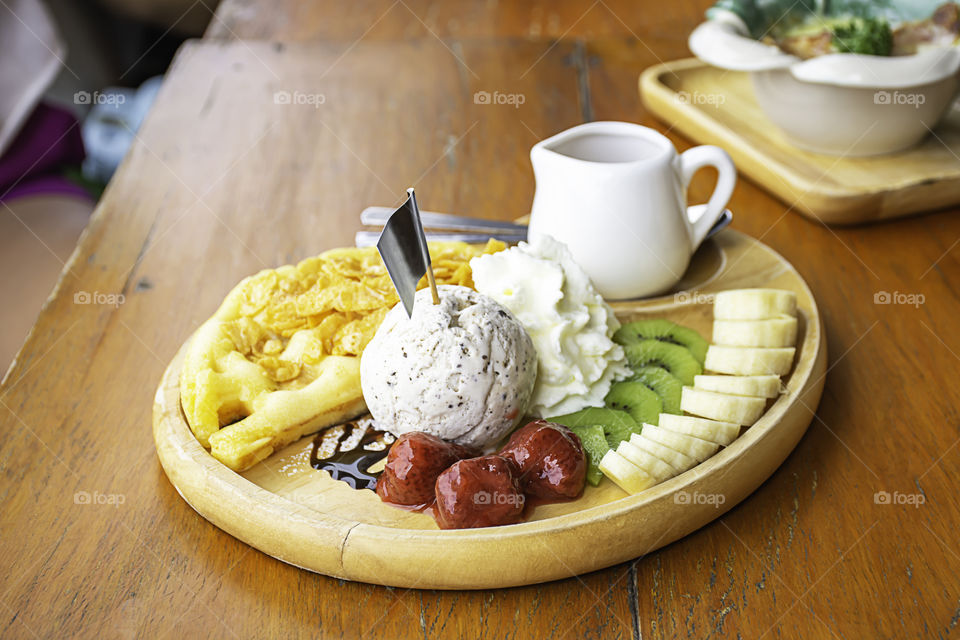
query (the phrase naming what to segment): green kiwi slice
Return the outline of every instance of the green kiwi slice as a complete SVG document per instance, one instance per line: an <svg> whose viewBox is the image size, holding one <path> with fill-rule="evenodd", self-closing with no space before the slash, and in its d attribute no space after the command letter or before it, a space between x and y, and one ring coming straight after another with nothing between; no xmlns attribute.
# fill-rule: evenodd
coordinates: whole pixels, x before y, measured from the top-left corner
<svg viewBox="0 0 960 640"><path fill-rule="evenodd" d="M610 448L604 429L601 425L581 425L583 426L568 427L579 437L587 459L587 466L586 479L592 486L597 486L604 475L599 468L599 462Z"/></svg>
<svg viewBox="0 0 960 640"><path fill-rule="evenodd" d="M645 384L639 381L624 381L613 384L604 400L607 406L613 409L626 411L641 425L645 423L657 425L663 406L660 397Z"/></svg>
<svg viewBox="0 0 960 640"><path fill-rule="evenodd" d="M702 366L686 348L678 345L653 339L646 339L623 347L630 367L635 370L652 365L666 370L675 377L685 386L692 386L694 382L694 376L702 373Z"/></svg>
<svg viewBox="0 0 960 640"><path fill-rule="evenodd" d="M621 441L628 440L631 434L640 433L641 427L631 415L627 412L604 407L589 407L579 411L561 416L551 418L547 420L572 428L586 426L598 425L602 427L608 443L611 448L615 448Z"/></svg>
<svg viewBox="0 0 960 640"><path fill-rule="evenodd" d="M662 319L647 319L633 322L623 325L614 333L613 340L618 343L625 346L651 339L685 347L698 362L703 365L708 346L708 342L694 330L676 324L668 320Z"/></svg>
<svg viewBox="0 0 960 640"><path fill-rule="evenodd" d="M683 385L675 376L659 366L648 365L639 368L632 379L643 383L660 397L663 405L663 412L681 415L680 405Z"/></svg>

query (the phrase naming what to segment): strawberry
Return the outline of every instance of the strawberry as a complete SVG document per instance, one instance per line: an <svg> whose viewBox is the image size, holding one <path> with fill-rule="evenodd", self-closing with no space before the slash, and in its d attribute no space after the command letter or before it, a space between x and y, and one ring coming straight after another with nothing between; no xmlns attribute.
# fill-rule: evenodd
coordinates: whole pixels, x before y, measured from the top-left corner
<svg viewBox="0 0 960 640"><path fill-rule="evenodd" d="M521 519L525 502L525 498L514 475L515 470L510 462L496 455L460 460L438 476L436 483L436 500L435 517L439 526L445 529L483 527L517 523Z"/></svg>
<svg viewBox="0 0 960 640"><path fill-rule="evenodd" d="M432 435L420 432L410 432L400 436L392 446L388 454L385 468L377 482L376 491L383 501L406 506L417 507L427 506L433 502L436 479L443 471L462 458L469 457L473 453L464 447L451 443Z"/></svg>
<svg viewBox="0 0 960 640"><path fill-rule="evenodd" d="M512 462L519 471L520 485L527 494L545 500L575 499L581 495L585 482L587 461L578 436L564 426L542 420L529 423L516 431L498 455Z"/></svg>

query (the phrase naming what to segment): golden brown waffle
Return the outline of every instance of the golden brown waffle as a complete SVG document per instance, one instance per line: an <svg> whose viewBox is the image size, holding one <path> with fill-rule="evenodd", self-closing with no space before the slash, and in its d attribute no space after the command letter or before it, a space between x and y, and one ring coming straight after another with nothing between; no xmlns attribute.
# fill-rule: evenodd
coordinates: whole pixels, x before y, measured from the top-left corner
<svg viewBox="0 0 960 640"><path fill-rule="evenodd" d="M366 410L360 387L360 356L388 310L399 301L375 247L335 249L296 264L263 271L240 282L227 296L217 312L199 328L190 341L180 379L181 404L189 425L201 444L210 449L213 456L235 471L242 471L302 436L354 417ZM429 243L436 282L473 287L470 258L504 249L505 244L492 240L483 247L454 242Z"/></svg>

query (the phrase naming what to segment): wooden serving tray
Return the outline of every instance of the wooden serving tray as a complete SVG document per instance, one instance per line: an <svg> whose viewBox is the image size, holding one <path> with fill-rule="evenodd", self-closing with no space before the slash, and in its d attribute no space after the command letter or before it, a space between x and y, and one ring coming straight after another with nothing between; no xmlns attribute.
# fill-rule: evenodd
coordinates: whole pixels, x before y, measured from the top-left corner
<svg viewBox="0 0 960 640"><path fill-rule="evenodd" d="M614 303L617 314L623 321L647 316L666 317L711 335L712 293L725 289L760 286L790 289L797 293L799 318L798 351L793 371L784 381L786 389L762 418L728 447L691 470L637 495L627 495L606 479L573 502L535 507L525 523L494 528L440 531L430 516L388 506L370 490L355 490L308 465L312 437L303 438L240 475L218 462L199 444L188 427L180 407L178 381L184 348L172 360L157 391L154 408L154 434L158 455L168 477L186 501L210 522L267 554L294 565L339 578L409 588L472 589L517 586L568 577L620 563L662 547L717 518L749 495L781 464L803 435L819 402L825 378L826 350L820 316L810 290L793 267L774 251L746 235L726 229L700 247L676 293L643 301ZM698 497L723 495L722 504Z"/></svg>
<svg viewBox="0 0 960 640"><path fill-rule="evenodd" d="M749 74L718 69L696 59L684 59L650 67L641 74L639 83L642 99L649 110L698 143L719 145L730 153L739 170L802 214L828 224L849 224L883 220L949 206L960 202L960 110L954 108L943 123L919 145L899 153L863 158L846 158L803 151L791 145L763 113L755 100Z"/></svg>

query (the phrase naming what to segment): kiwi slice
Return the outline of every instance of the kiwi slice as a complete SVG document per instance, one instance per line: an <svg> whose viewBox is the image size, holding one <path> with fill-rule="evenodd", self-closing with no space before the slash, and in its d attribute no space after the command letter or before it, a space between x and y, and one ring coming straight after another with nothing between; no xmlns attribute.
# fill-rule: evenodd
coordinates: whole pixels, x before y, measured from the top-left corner
<svg viewBox="0 0 960 640"><path fill-rule="evenodd" d="M683 385L677 378L663 368L656 366L648 365L637 369L632 380L641 382L657 394L661 399L663 406L663 412L673 414L681 414L680 404Z"/></svg>
<svg viewBox="0 0 960 640"><path fill-rule="evenodd" d="M608 443L611 448L615 448L621 441L628 440L632 433L640 433L641 427L631 415L627 412L604 407L589 407L579 411L561 416L550 418L548 420L571 428L576 427L598 425L602 427Z"/></svg>
<svg viewBox="0 0 960 640"><path fill-rule="evenodd" d="M708 346L708 342L694 330L676 324L668 320L662 319L647 319L633 322L623 325L614 333L613 340L618 343L625 346L638 343L644 340L651 339L685 347L698 362L703 365Z"/></svg>
<svg viewBox="0 0 960 640"><path fill-rule="evenodd" d="M630 367L635 370L652 365L664 369L674 376L685 386L692 386L694 382L694 376L702 373L702 366L685 347L653 339L647 339L623 347Z"/></svg>
<svg viewBox="0 0 960 640"><path fill-rule="evenodd" d="M603 428L600 424L569 427L579 437L587 459L587 466L586 479L592 486L597 486L604 475L599 468L599 462L610 448Z"/></svg>
<svg viewBox="0 0 960 640"><path fill-rule="evenodd" d="M613 384L604 400L607 406L613 409L626 411L641 425L645 423L654 425L658 424L659 415L664 408L660 397L645 384L639 381L624 381Z"/></svg>

